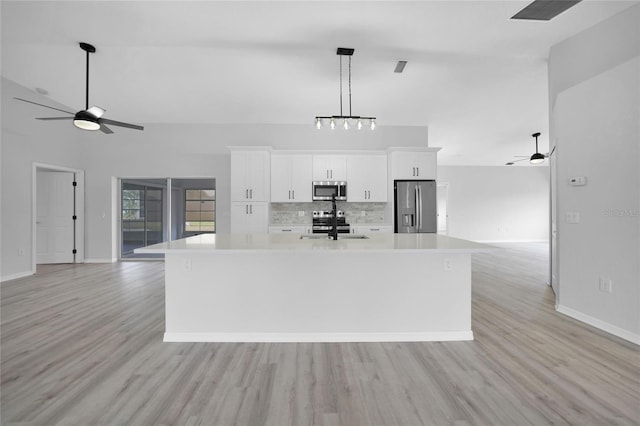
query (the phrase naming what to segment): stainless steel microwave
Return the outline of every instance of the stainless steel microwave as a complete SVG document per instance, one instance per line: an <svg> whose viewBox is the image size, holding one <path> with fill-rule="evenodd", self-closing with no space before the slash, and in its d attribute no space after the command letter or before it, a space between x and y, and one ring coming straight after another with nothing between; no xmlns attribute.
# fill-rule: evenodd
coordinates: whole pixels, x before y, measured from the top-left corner
<svg viewBox="0 0 640 426"><path fill-rule="evenodd" d="M342 181L313 181L313 187L312 198L314 201L319 200L332 200L334 193L335 195L335 199L345 201L347 200L347 191L346 182Z"/></svg>

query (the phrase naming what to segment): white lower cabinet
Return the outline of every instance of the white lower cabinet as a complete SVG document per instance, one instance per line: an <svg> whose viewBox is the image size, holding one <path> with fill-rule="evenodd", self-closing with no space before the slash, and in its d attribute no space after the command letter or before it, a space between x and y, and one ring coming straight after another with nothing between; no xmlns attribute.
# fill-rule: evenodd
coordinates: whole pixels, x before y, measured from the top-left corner
<svg viewBox="0 0 640 426"><path fill-rule="evenodd" d="M245 202L231 202L231 233L261 233L266 234L268 231L268 203L264 202L247 203Z"/></svg>
<svg viewBox="0 0 640 426"><path fill-rule="evenodd" d="M312 232L311 226L296 225L294 226L269 226L269 233L272 234L280 233L287 234L311 234Z"/></svg>
<svg viewBox="0 0 640 426"><path fill-rule="evenodd" d="M388 225L377 226L373 225L357 225L351 227L351 234L361 234L365 235L375 233L393 233L393 227Z"/></svg>

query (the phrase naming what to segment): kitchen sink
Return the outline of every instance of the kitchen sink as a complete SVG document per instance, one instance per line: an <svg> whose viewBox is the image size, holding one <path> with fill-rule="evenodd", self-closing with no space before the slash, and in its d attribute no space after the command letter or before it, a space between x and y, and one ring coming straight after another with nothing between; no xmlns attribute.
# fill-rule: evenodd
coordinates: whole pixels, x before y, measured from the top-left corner
<svg viewBox="0 0 640 426"><path fill-rule="evenodd" d="M366 239L370 238L365 235L347 234L339 234L338 237L339 240L346 239ZM322 234L311 234L307 235L304 235L300 236L300 239L314 239L320 240L325 239L325 240L330 238L326 235Z"/></svg>

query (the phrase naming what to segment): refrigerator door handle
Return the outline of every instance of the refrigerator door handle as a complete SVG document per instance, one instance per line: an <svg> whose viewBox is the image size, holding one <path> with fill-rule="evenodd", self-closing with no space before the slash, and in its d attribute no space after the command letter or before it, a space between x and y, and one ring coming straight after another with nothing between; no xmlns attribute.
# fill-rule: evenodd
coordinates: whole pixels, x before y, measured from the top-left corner
<svg viewBox="0 0 640 426"><path fill-rule="evenodd" d="M418 190L418 194L419 198L418 202L419 208L419 217L418 215L419 226L418 230L421 232L423 229L423 208L422 191L420 185L417 186Z"/></svg>
<svg viewBox="0 0 640 426"><path fill-rule="evenodd" d="M420 202L419 187L416 185L414 189L415 201L415 208L414 212L416 217L415 224L416 230L419 231L420 229Z"/></svg>

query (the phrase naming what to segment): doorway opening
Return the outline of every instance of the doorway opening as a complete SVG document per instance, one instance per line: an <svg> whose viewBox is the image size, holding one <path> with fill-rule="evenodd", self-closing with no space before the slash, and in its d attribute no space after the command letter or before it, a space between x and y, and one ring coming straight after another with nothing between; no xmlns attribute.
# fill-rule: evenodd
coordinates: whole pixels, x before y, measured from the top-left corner
<svg viewBox="0 0 640 426"><path fill-rule="evenodd" d="M52 165L33 163L32 172L32 272L36 273L37 264L54 264L77 263L84 261L84 171Z"/></svg>
<svg viewBox="0 0 640 426"><path fill-rule="evenodd" d="M135 249L142 247L204 233L215 233L215 206L215 178L164 178L160 179L150 178L120 178L120 193L119 248L121 260L160 259L164 258L164 254L143 254L135 253Z"/></svg>

